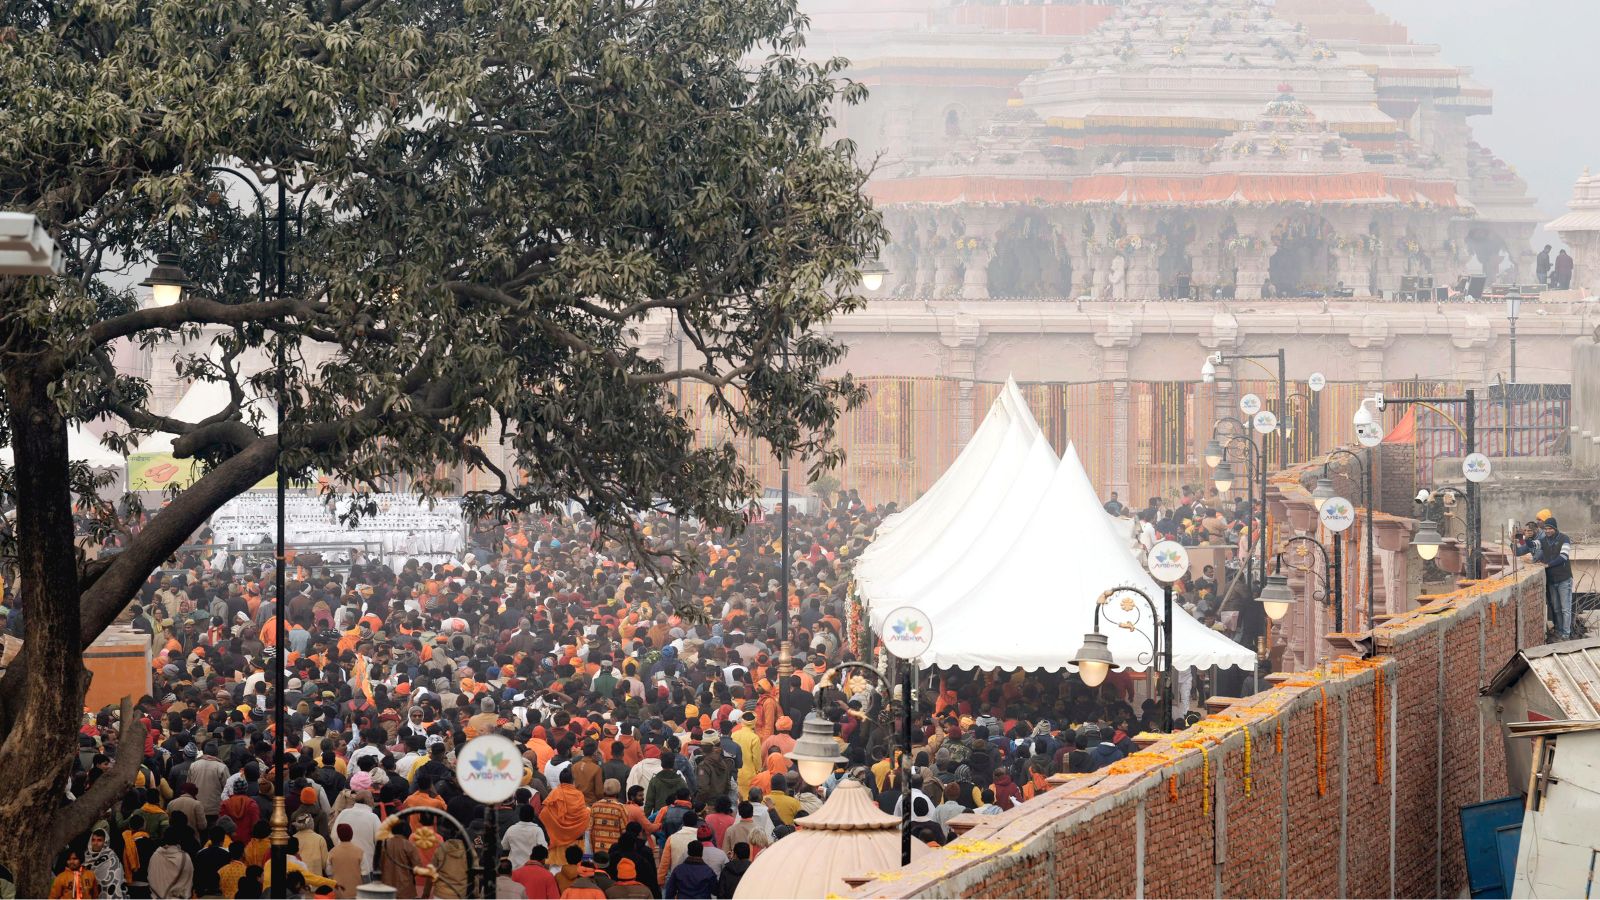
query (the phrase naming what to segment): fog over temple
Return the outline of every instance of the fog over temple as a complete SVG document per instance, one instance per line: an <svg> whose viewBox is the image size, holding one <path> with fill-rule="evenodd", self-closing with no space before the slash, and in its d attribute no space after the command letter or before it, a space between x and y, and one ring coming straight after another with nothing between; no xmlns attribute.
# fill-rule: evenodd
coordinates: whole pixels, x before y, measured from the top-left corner
<svg viewBox="0 0 1600 900"><path fill-rule="evenodd" d="M1507 164L1473 141L1469 117L1490 114L1492 94L1464 69L1444 62L1437 47L1409 43L1404 28L1375 13L1365 0L1262 2L1258 0L1139 0L1120 5L1012 5L905 1L873 5L812 3L814 51L845 55L872 96L841 117L839 131L878 164L869 188L894 235L884 259L891 273L881 295L937 298L1250 299L1269 296L1381 296L1455 284L1467 274L1510 284L1532 281L1535 267L1528 240L1540 218L1523 182Z"/></svg>

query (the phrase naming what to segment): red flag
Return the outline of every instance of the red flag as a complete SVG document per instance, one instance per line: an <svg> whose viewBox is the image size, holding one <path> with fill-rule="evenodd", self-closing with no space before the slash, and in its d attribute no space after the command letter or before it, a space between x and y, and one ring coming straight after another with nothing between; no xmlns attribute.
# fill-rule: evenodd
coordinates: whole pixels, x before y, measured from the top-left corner
<svg viewBox="0 0 1600 900"><path fill-rule="evenodd" d="M1404 416L1384 438L1383 443L1415 443L1417 436L1415 413L1415 407L1409 408Z"/></svg>

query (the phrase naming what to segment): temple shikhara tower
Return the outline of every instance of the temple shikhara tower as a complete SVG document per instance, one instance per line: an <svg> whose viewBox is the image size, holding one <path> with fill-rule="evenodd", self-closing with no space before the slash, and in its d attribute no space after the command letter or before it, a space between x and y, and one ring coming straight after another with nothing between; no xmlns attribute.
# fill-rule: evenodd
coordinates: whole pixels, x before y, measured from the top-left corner
<svg viewBox="0 0 1600 900"><path fill-rule="evenodd" d="M1534 275L1529 240L1540 217L1515 171L1473 140L1469 118L1491 112L1491 92L1360 0L1134 0L1121 4L1003 4L937 0L892 0L871 4L823 0L811 4L816 51L846 55L872 95L864 105L844 112L838 129L877 164L869 187L894 237L883 259L891 272L880 297L1152 299L1403 295L1480 274L1497 283L1528 282Z"/></svg>

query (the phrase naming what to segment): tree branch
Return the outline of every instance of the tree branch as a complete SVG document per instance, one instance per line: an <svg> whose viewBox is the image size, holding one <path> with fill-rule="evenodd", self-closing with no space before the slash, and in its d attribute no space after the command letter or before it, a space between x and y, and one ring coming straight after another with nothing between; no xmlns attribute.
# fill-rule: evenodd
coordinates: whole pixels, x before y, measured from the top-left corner
<svg viewBox="0 0 1600 900"><path fill-rule="evenodd" d="M112 766L76 801L52 813L49 827L52 846L63 846L90 827L104 811L120 800L134 780L144 760L143 750L146 728L143 722L134 719L131 697L125 695L121 702L121 724L117 745L117 756Z"/></svg>
<svg viewBox="0 0 1600 900"><path fill-rule="evenodd" d="M193 297L172 305L144 308L96 323L88 332L89 341L95 345L103 345L115 339L154 329L173 328L188 324L238 325L264 322L293 315L305 319L321 312L319 308L298 298L283 298L239 304L227 304L200 297Z"/></svg>
<svg viewBox="0 0 1600 900"><path fill-rule="evenodd" d="M116 618L154 570L192 535L222 505L274 472L279 454L279 441L275 435L256 439L237 454L205 474L153 517L126 548L100 573L81 595L82 636L85 646L97 638Z"/></svg>

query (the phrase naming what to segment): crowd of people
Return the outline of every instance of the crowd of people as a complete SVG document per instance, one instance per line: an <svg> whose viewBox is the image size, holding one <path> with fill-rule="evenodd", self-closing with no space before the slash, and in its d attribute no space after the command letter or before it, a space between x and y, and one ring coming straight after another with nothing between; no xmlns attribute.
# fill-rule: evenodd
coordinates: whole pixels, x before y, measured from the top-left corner
<svg viewBox="0 0 1600 900"><path fill-rule="evenodd" d="M851 566L893 506L871 507L845 491L813 512L791 516L791 591L782 599L779 516L757 517L738 535L654 516L640 523L653 539L693 548L699 563L674 604L657 578L579 518L544 517L472 528L467 548L448 563L407 562L397 571L358 556L343 565L300 556L289 564L285 633L277 633L272 566L246 567L223 546L186 554L153 575L127 613L135 629L152 636L154 690L132 708L146 735L140 748L118 741L128 726L115 708L86 711L70 792L79 796L130 749L144 762L123 799L55 859L53 897L256 897L271 890L271 819L280 773L290 825L289 895L353 897L359 884L378 879L405 898L478 896L468 879L471 858L491 859L500 897L730 897L762 850L791 833L843 777L858 780L892 813L901 797L897 723L877 687L858 677L835 685L828 676L838 662L871 657L848 594ZM944 844L954 815L1004 811L1046 790L1052 773L1094 771L1132 751L1132 736L1160 721L1153 701L1134 706L1134 676L1118 672L1093 691L1072 676L975 671L925 676L916 693L911 802L916 837ZM454 755L471 737L502 734L524 749L524 786L492 811L461 793ZM844 762L822 785L806 784L787 754L813 710L831 723ZM283 771L274 761L275 667L287 667ZM779 677L781 616L792 646L792 675ZM442 811L465 825L464 834L441 815L396 812L418 806ZM1154 529L1176 519L1140 517ZM9 610L15 632L27 610Z"/></svg>
<svg viewBox="0 0 1600 900"><path fill-rule="evenodd" d="M1227 547L1220 564L1202 565L1198 576L1182 578L1174 587L1186 610L1202 622L1238 638L1241 626L1239 612L1247 606L1243 581L1239 576L1239 560L1249 556L1250 522L1259 520L1261 506L1242 497L1232 500L1222 497L1215 486L1182 485L1172 497L1149 497L1143 509L1133 509L1121 503L1115 491L1103 505L1108 514L1129 519L1130 539L1144 552L1160 541L1172 540L1188 547Z"/></svg>

